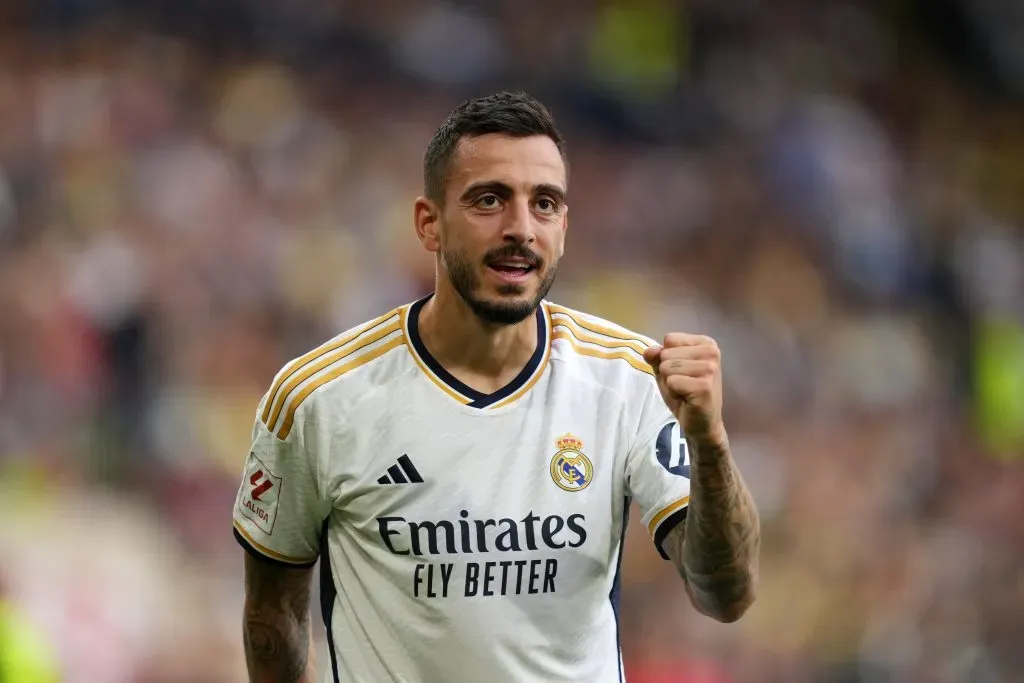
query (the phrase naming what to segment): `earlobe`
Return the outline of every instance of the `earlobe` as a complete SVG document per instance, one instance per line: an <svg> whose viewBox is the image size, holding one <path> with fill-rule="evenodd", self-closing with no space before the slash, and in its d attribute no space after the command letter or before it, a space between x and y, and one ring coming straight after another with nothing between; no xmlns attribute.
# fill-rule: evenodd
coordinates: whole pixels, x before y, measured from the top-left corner
<svg viewBox="0 0 1024 683"><path fill-rule="evenodd" d="M414 225L418 238L426 249L431 252L438 252L440 248L440 237L438 233L440 210L436 203L425 197L418 197L414 205Z"/></svg>

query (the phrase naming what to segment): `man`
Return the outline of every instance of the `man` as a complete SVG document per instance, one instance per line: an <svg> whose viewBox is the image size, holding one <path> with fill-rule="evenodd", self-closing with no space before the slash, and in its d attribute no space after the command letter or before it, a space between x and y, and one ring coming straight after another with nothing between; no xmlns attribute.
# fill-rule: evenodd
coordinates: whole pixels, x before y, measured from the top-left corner
<svg viewBox="0 0 1024 683"><path fill-rule="evenodd" d="M435 293L361 325L288 364L277 375L258 409L253 441L234 513L235 534L247 553L244 636L251 681L313 681L308 608L312 566L321 560L321 605L330 647L330 680L378 682L622 681L618 636L619 571L629 503L636 501L658 550L677 567L695 609L720 621L736 621L754 600L760 522L730 453L721 415L720 353L711 338L670 333L661 345L605 321L545 301L563 251L567 222L567 178L563 140L545 107L526 95L504 93L464 103L449 116L428 145L424 166L425 194L414 205L417 238L437 258Z"/></svg>

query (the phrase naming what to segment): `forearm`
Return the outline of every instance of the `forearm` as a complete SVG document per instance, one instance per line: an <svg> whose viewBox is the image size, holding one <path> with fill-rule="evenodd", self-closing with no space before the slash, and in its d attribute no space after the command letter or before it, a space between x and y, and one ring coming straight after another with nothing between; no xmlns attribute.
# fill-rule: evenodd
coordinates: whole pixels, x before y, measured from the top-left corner
<svg viewBox="0 0 1024 683"><path fill-rule="evenodd" d="M250 683L315 683L315 672L309 612L296 613L286 608L282 609L263 605L252 605L247 600L243 626L243 639Z"/></svg>
<svg viewBox="0 0 1024 683"><path fill-rule="evenodd" d="M315 674L309 605L312 569L282 567L257 560L247 554L245 558L245 579L246 593L243 621L243 640L250 683L314 683Z"/></svg>
<svg viewBox="0 0 1024 683"><path fill-rule="evenodd" d="M680 572L686 580L688 592L696 607L703 613L721 621L736 621L754 601L757 577L760 542L760 522L753 500L730 454L727 437L723 437L692 444L694 453L691 468L691 496L686 516L681 552L673 554Z"/></svg>

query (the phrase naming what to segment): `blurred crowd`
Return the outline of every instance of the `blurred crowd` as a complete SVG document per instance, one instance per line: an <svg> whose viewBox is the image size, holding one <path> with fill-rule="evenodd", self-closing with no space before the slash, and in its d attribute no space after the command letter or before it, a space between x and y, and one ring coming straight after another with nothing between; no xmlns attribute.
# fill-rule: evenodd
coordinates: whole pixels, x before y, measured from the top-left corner
<svg viewBox="0 0 1024 683"><path fill-rule="evenodd" d="M1024 78L1022 5L1010 2L710 2L543 0L226 1L11 0L0 7L0 501L0 614L30 641L40 674L0 674L17 683L228 683L245 680L240 638L241 551L231 538L229 517L259 398L282 363L350 326L430 291L434 265L415 240L410 220L426 142L446 113L465 96L520 86L548 101L569 139L571 230L553 299L655 336L680 328L718 338L725 357L726 416L738 461L760 506L764 527L760 599L743 620L728 627L698 616L639 524L628 534L621 627L630 683L1024 682Z"/></svg>

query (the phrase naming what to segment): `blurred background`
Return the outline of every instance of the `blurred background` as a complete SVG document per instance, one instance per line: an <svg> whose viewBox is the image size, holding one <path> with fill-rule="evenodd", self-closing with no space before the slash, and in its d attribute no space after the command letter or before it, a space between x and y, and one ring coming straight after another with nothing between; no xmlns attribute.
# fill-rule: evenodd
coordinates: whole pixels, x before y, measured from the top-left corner
<svg viewBox="0 0 1024 683"><path fill-rule="evenodd" d="M1013 0L690 0L477 0L2 0L0 12L0 678L6 683L231 683L245 680L240 635L242 552L231 537L230 512L258 400L280 365L340 331L430 291L434 267L413 236L410 207L421 188L421 154L436 125L464 97L521 87L549 102L570 142L572 228L554 298L654 336L680 329L714 335L726 357L726 414L738 459L760 505L765 533L760 599L743 620L728 627L695 615L669 565L658 558L641 524L628 533L623 612L625 657L630 683L1024 682L1024 3Z"/></svg>

